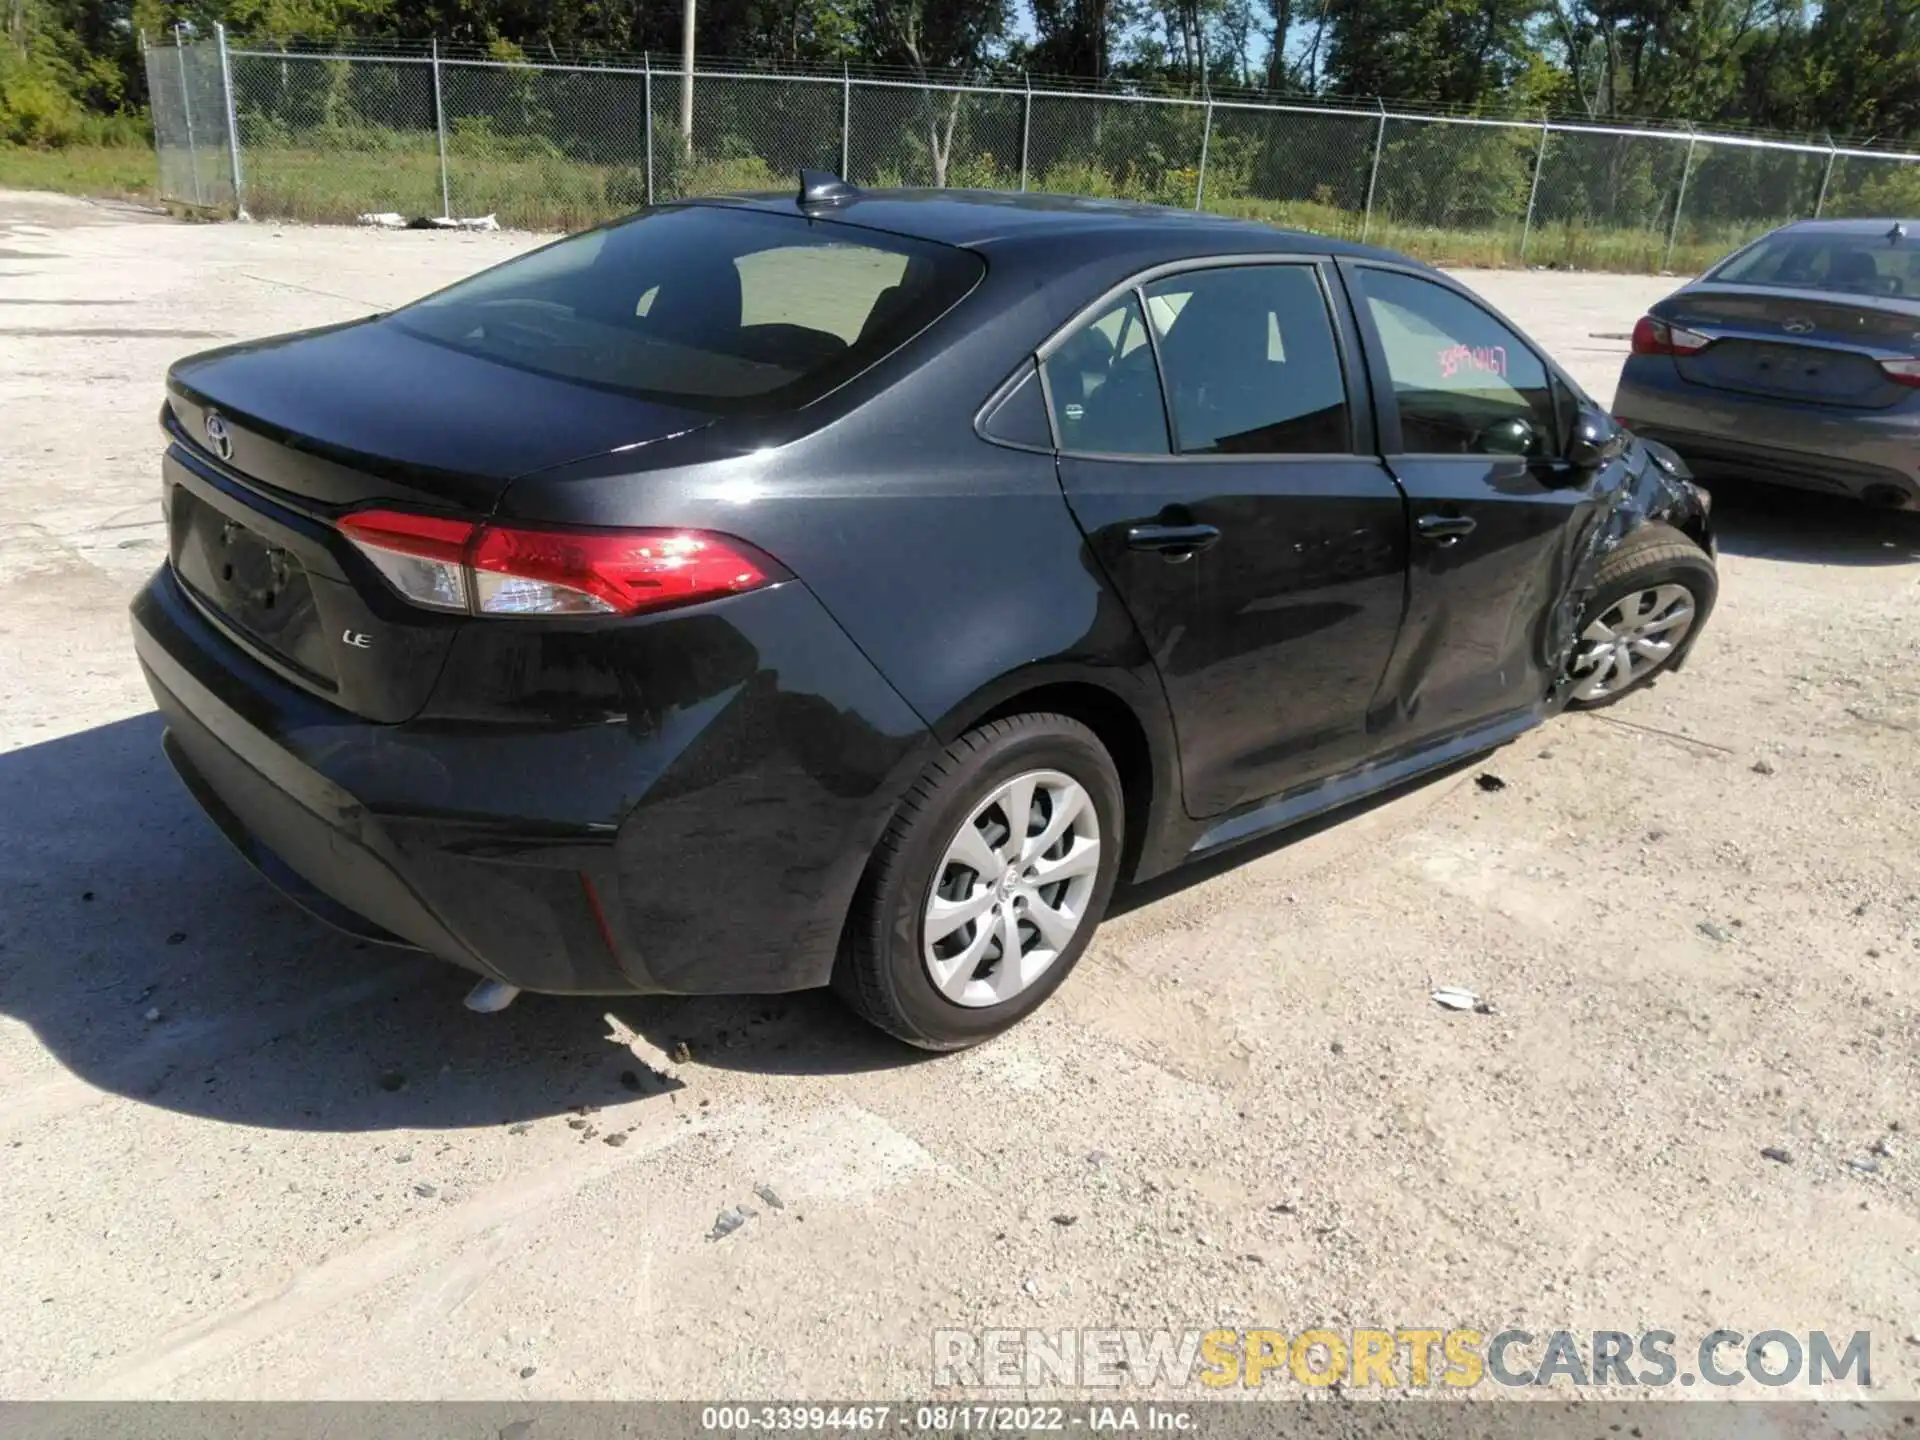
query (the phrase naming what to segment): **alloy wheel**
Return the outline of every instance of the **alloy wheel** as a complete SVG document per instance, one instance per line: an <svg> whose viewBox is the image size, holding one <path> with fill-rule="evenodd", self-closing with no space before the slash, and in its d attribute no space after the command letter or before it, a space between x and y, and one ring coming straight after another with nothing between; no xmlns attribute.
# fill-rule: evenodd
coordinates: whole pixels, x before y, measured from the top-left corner
<svg viewBox="0 0 1920 1440"><path fill-rule="evenodd" d="M1570 672L1576 682L1571 698L1582 702L1615 696L1647 676L1666 661L1691 628L1697 609L1692 595L1684 586L1669 583L1635 591L1619 599L1584 629Z"/></svg>
<svg viewBox="0 0 1920 1440"><path fill-rule="evenodd" d="M1083 924L1099 870L1101 837L1095 804L1081 783L1057 770L1036 770L1017 775L996 787L960 825L937 866L922 918L923 959L935 987L951 1002L972 1009L1000 1004L1025 991L1061 957Z"/></svg>

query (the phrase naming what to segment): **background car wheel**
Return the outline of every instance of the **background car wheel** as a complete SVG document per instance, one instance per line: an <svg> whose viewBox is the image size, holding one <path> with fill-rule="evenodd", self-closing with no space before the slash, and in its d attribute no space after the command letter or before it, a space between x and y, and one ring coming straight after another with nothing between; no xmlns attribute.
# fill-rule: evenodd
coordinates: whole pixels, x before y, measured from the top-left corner
<svg viewBox="0 0 1920 1440"><path fill-rule="evenodd" d="M1632 533L1603 561L1569 669L1573 685L1569 703L1589 708L1607 704L1646 684L1682 656L1711 611L1717 592L1717 575L1712 559L1688 537L1667 525L1649 524Z"/></svg>
<svg viewBox="0 0 1920 1440"><path fill-rule="evenodd" d="M876 849L853 909L834 976L835 987L861 1016L907 1042L930 1049L959 1049L999 1034L1036 1009L1069 974L1103 915L1113 889L1124 837L1122 790L1112 759L1093 733L1075 720L1055 714L1026 714L988 723L963 735L930 764L906 797Z"/></svg>

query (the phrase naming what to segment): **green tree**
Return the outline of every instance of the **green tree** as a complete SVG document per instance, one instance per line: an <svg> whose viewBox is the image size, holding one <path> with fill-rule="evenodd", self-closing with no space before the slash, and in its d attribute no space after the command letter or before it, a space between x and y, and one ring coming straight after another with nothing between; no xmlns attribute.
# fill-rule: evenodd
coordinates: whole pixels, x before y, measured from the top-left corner
<svg viewBox="0 0 1920 1440"><path fill-rule="evenodd" d="M1801 22L1803 0L1564 0L1551 0L1546 29L1557 45L1566 74L1567 94L1583 113L1597 118L1615 116L1671 116L1702 120L1739 117L1749 124L1765 124L1782 117L1780 100L1768 101L1762 113L1737 114L1741 98L1754 99L1755 79L1762 90L1786 80L1780 67L1791 68L1796 48L1792 33ZM1899 0L1911 10L1913 0Z"/></svg>
<svg viewBox="0 0 1920 1440"><path fill-rule="evenodd" d="M872 59L907 67L918 80L968 77L982 70L1002 46L1010 21L1008 0L869 0L867 42ZM921 90L917 92L918 127L927 140L934 185L945 186L953 149L953 141L965 97L962 91Z"/></svg>
<svg viewBox="0 0 1920 1440"><path fill-rule="evenodd" d="M1118 17L1109 0L1031 0L1031 16L1037 38L1020 57L1028 68L1043 73L1095 79L1105 78L1109 71L1109 56Z"/></svg>
<svg viewBox="0 0 1920 1440"><path fill-rule="evenodd" d="M1328 7L1331 26L1325 73L1333 89L1355 96L1378 96L1479 109L1508 107L1513 101L1515 83L1531 71L1536 54L1529 28L1535 14L1535 0L1332 0Z"/></svg>
<svg viewBox="0 0 1920 1440"><path fill-rule="evenodd" d="M1808 35L1804 93L1804 122L1840 135L1883 138L1911 137L1920 132L1920 5L1913 0L1826 0Z"/></svg>

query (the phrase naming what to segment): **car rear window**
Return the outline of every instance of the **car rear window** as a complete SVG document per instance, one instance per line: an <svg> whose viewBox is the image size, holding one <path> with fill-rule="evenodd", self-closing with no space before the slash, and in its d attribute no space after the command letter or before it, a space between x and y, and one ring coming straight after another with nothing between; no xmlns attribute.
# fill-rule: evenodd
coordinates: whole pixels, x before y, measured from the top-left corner
<svg viewBox="0 0 1920 1440"><path fill-rule="evenodd" d="M975 254L956 248L819 220L714 206L687 206L660 211L577 235L482 273L396 312L387 322L448 348L549 376L715 411L770 411L806 404L871 364L945 312L976 283L985 266Z"/></svg>
<svg viewBox="0 0 1920 1440"><path fill-rule="evenodd" d="M1728 261L1709 277L1728 283L1844 293L1920 297L1920 268L1915 262L1920 250L1903 236L1867 233L1798 233L1786 231L1765 238Z"/></svg>

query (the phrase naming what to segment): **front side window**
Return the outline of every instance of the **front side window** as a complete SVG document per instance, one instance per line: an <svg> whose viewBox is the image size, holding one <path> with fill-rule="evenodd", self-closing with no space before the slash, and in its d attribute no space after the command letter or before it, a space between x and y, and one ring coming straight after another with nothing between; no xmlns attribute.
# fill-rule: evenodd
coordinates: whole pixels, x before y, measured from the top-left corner
<svg viewBox="0 0 1920 1440"><path fill-rule="evenodd" d="M1061 450L1099 454L1167 455L1170 451L1159 379L1152 347L1137 297L1130 293L1074 332L1051 352L1043 365L1055 431Z"/></svg>
<svg viewBox="0 0 1920 1440"><path fill-rule="evenodd" d="M1326 300L1314 269L1303 265L1263 265L1201 270L1171 277L1147 287L1147 309L1157 332L1178 449L1183 454L1322 454L1350 452L1351 440L1345 381Z"/></svg>
<svg viewBox="0 0 1920 1440"><path fill-rule="evenodd" d="M770 411L806 404L885 355L964 297L984 271L979 258L958 248L818 220L713 206L690 206L656 212L564 240L483 273L397 311L384 322L453 350L546 375L713 411Z"/></svg>
<svg viewBox="0 0 1920 1440"><path fill-rule="evenodd" d="M1364 267L1355 272L1385 355L1400 420L1402 452L1410 454L1502 454L1544 458L1557 450L1554 388L1546 366L1528 345L1487 311L1450 288L1415 275Z"/></svg>

